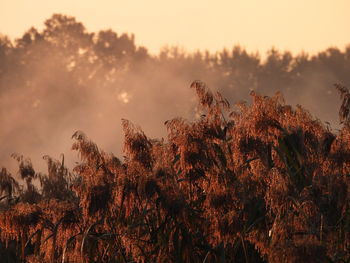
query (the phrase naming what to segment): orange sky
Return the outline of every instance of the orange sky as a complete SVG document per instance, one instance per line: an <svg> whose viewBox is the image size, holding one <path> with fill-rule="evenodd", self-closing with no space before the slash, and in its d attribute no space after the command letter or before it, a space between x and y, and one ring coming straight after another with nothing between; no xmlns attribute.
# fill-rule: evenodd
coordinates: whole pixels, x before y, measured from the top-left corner
<svg viewBox="0 0 350 263"><path fill-rule="evenodd" d="M41 29L44 21L54 13L62 13L74 16L86 26L89 31L111 28L118 33L126 32L135 33L136 43L147 47L151 53L157 53L164 45L178 45L189 51L206 49L213 51L239 44L251 51L259 50L263 52L273 46L281 50L290 50L294 52L306 51L313 53L331 46L343 48L350 43L350 0L202 0L179 0L175 1L161 0L45 0L0 0L0 33L8 35L12 38L18 37L31 26Z"/></svg>

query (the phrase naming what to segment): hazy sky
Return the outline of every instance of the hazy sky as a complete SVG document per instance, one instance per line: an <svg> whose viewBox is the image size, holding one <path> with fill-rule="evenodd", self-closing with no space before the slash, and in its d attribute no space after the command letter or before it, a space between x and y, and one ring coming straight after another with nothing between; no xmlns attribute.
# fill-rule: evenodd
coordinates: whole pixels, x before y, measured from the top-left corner
<svg viewBox="0 0 350 263"><path fill-rule="evenodd" d="M312 53L333 46L343 48L350 43L350 0L215 0L179 0L175 1L161 0L59 0L0 0L0 33L8 35L12 38L20 37L26 29L32 26L41 29L44 21L54 13L61 13L74 16L86 26L89 31L111 28L118 33L127 32L135 34L137 44L145 46L153 53L158 52L164 45L179 45L189 51L209 49L213 51L239 44L251 51L259 50L264 51L273 46L279 49L297 52L304 50Z"/></svg>

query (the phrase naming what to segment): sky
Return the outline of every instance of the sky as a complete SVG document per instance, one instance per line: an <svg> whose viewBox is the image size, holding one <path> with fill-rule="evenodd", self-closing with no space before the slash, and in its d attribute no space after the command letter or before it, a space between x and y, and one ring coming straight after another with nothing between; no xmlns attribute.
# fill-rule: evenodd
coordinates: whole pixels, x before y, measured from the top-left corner
<svg viewBox="0 0 350 263"><path fill-rule="evenodd" d="M85 25L88 31L93 32L103 29L111 29L119 33L134 33L136 38L136 44L147 47L150 52L156 54L165 46L172 46L176 45L188 51L207 50L214 52L235 45L239 45L253 52L258 51L265 51L273 47L282 50L289 50L296 54L302 51L314 53L329 47L343 48L350 43L350 0L215 0L179 0L175 1L161 0L55 0L0 0L0 33L7 35L12 39L19 37L32 26L42 30L44 21L54 13L59 13L73 16Z"/></svg>

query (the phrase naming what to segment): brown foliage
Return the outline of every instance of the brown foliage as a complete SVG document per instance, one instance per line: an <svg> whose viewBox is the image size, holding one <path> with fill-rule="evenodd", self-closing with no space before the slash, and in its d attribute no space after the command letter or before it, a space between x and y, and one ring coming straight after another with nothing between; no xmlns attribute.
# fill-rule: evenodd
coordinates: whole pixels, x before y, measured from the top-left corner
<svg viewBox="0 0 350 263"><path fill-rule="evenodd" d="M150 140L141 130L124 119L122 124L125 132L124 161L103 152L80 131L73 135L75 142L72 148L79 153L81 161L71 174L64 166L64 161L59 162L47 157L48 175L37 175L29 162L18 156L21 177L26 181L26 188L21 190L18 183L3 168L0 179L1 193L12 198L15 193L19 197L14 201L1 204L0 225L1 241L20 258L29 262L51 261L56 262L327 262L349 261L350 179L350 131L348 125L348 90L340 88L343 98L340 116L345 125L338 134L333 133L300 106L295 109L285 104L280 94L270 98L252 93L253 102L251 106L240 104L235 112L221 94L212 94L201 81L196 81L191 86L198 94L202 116L193 122L178 118L166 122L168 140ZM38 191L33 182L38 177L42 187Z"/></svg>

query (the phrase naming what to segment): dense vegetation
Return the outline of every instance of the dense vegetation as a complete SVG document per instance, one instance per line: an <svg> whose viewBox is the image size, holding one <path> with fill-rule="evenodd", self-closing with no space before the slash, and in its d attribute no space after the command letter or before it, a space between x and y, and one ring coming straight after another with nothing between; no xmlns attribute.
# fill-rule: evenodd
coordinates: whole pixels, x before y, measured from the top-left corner
<svg viewBox="0 0 350 263"><path fill-rule="evenodd" d="M4 168L0 172L0 262L291 262L350 262L350 93L345 87L337 85L342 101L339 113L341 128L336 133L300 106L293 107L285 103L280 93L270 96L279 90L294 102L303 103L308 94L316 101L314 109L335 112L337 99L333 92L332 84L337 82L350 85L350 46L343 51L332 48L311 57L305 54L294 56L271 49L264 61L256 54L249 54L240 46L214 54L204 53L187 54L176 48L165 50L157 56L149 56L146 49L135 45L133 36L117 34L109 29L95 34L86 32L84 26L71 17L55 15L47 21L42 32L32 28L13 43L5 37L0 37L0 138L1 142L0 157L13 148L10 138L21 139L35 147L45 142L55 141L55 136L72 123L79 126L86 117L97 122L93 117L99 103L115 105L117 101L108 101L116 91L120 102L128 105L123 112L133 109L135 117L145 111L161 125L167 105L185 99L178 87L195 78L203 79L222 94L211 91L200 81L193 82L191 88L196 91L199 103L194 114L166 121L167 139L151 139L137 126L123 119L124 140L123 159L103 151L82 132L74 132L72 149L78 153L80 160L71 172L64 155L58 160L46 155L47 173L37 172L29 159L17 153L12 156L18 163L18 175ZM252 104L240 103L232 107L225 98L234 101L239 100L251 90ZM112 113L102 118L112 123L113 110L122 108L111 106L104 109ZM149 93L166 95L164 100L149 100ZM154 103L150 112L141 105Z"/></svg>
<svg viewBox="0 0 350 263"><path fill-rule="evenodd" d="M253 102L251 106L240 104L233 108L219 93L213 94L201 81L195 81L191 86L197 93L202 116L192 122L177 118L167 121L168 140L151 140L142 131L127 120L122 120L125 134L124 161L102 151L80 131L72 135L75 140L72 149L78 152L81 160L72 173L65 168L63 159L58 161L46 156L49 174L39 174L35 172L29 160L19 156L13 156L19 161L19 172L24 184L23 188L4 168L1 172L1 211L0 218L1 256L2 262L16 262L21 259L27 262L347 262L350 258L349 243L350 209L349 205L350 169L350 127L349 109L350 94L346 88L337 85L343 99L339 115L344 127L336 135L299 106L295 109L285 104L279 94L273 97L262 97L252 92ZM35 187L34 180L40 180L41 188Z"/></svg>

